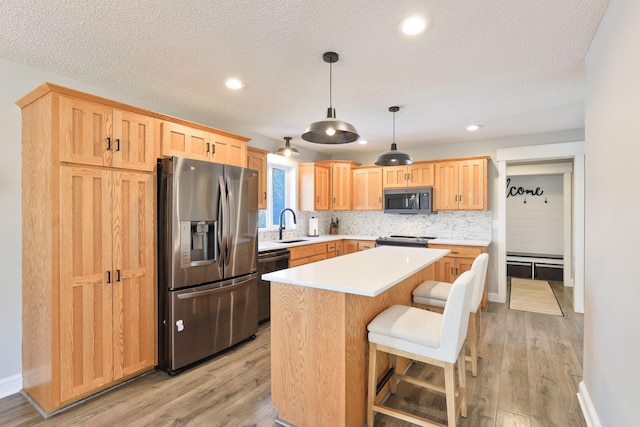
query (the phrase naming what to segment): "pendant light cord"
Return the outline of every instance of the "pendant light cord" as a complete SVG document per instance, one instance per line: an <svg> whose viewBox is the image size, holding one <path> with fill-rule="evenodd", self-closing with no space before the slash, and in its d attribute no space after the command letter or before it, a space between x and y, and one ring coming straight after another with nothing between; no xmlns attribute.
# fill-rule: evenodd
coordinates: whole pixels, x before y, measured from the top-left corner
<svg viewBox="0 0 640 427"><path fill-rule="evenodd" d="M332 65L333 61L328 62L330 63L330 108L333 109L332 104Z"/></svg>
<svg viewBox="0 0 640 427"><path fill-rule="evenodd" d="M395 144L395 116L396 112L394 110L393 115L393 126L392 139L392 143Z"/></svg>

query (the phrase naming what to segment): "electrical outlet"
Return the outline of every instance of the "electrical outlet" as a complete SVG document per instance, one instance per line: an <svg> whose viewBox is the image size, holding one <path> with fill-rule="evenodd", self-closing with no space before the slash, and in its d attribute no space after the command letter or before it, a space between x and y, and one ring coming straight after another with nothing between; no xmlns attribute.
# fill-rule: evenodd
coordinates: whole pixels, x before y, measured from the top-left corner
<svg viewBox="0 0 640 427"><path fill-rule="evenodd" d="M458 227L461 228L465 228L466 226L466 222L464 220L460 219L458 222Z"/></svg>

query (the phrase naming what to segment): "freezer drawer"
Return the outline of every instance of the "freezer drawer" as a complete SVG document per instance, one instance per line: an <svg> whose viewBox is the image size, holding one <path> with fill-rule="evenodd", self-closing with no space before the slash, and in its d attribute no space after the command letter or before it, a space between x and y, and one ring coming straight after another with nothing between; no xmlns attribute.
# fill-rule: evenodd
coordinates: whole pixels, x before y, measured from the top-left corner
<svg viewBox="0 0 640 427"><path fill-rule="evenodd" d="M180 291L170 292L170 320L166 326L169 330L169 360L166 364L169 372L177 371L186 366L219 352L255 335L258 327L257 288L258 277L255 272L250 275L216 284L205 285Z"/></svg>

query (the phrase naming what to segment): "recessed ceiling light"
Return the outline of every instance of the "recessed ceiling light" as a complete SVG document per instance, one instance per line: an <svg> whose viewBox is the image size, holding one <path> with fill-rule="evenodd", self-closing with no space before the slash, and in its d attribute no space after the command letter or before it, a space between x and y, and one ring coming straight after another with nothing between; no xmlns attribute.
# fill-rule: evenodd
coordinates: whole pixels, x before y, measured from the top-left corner
<svg viewBox="0 0 640 427"><path fill-rule="evenodd" d="M241 89L245 87L244 83L238 79L234 78L230 78L226 80L225 84L227 88L238 90L236 89Z"/></svg>
<svg viewBox="0 0 640 427"><path fill-rule="evenodd" d="M481 125L474 124L466 127L467 130L470 131L476 131L481 128Z"/></svg>
<svg viewBox="0 0 640 427"><path fill-rule="evenodd" d="M426 19L420 16L411 16L404 19L400 22L400 28L402 32L406 35L416 35L422 33L426 29L427 25Z"/></svg>
<svg viewBox="0 0 640 427"><path fill-rule="evenodd" d="M368 141L363 139L361 139L357 141L359 142L357 143L364 145L368 143Z"/></svg>

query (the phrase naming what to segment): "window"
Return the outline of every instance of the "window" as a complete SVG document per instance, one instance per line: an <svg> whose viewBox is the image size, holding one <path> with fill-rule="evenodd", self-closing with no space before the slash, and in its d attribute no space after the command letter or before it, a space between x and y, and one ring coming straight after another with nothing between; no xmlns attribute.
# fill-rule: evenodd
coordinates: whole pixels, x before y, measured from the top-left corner
<svg viewBox="0 0 640 427"><path fill-rule="evenodd" d="M268 154L267 159L268 164L267 175L267 193L269 196L267 200L267 207L266 211L260 211L259 220L259 227L267 229L277 229L279 225L279 215L283 208L291 208L295 210L297 207L297 163L284 157L272 154ZM294 229L295 227L288 213L284 219L287 224L289 229Z"/></svg>

